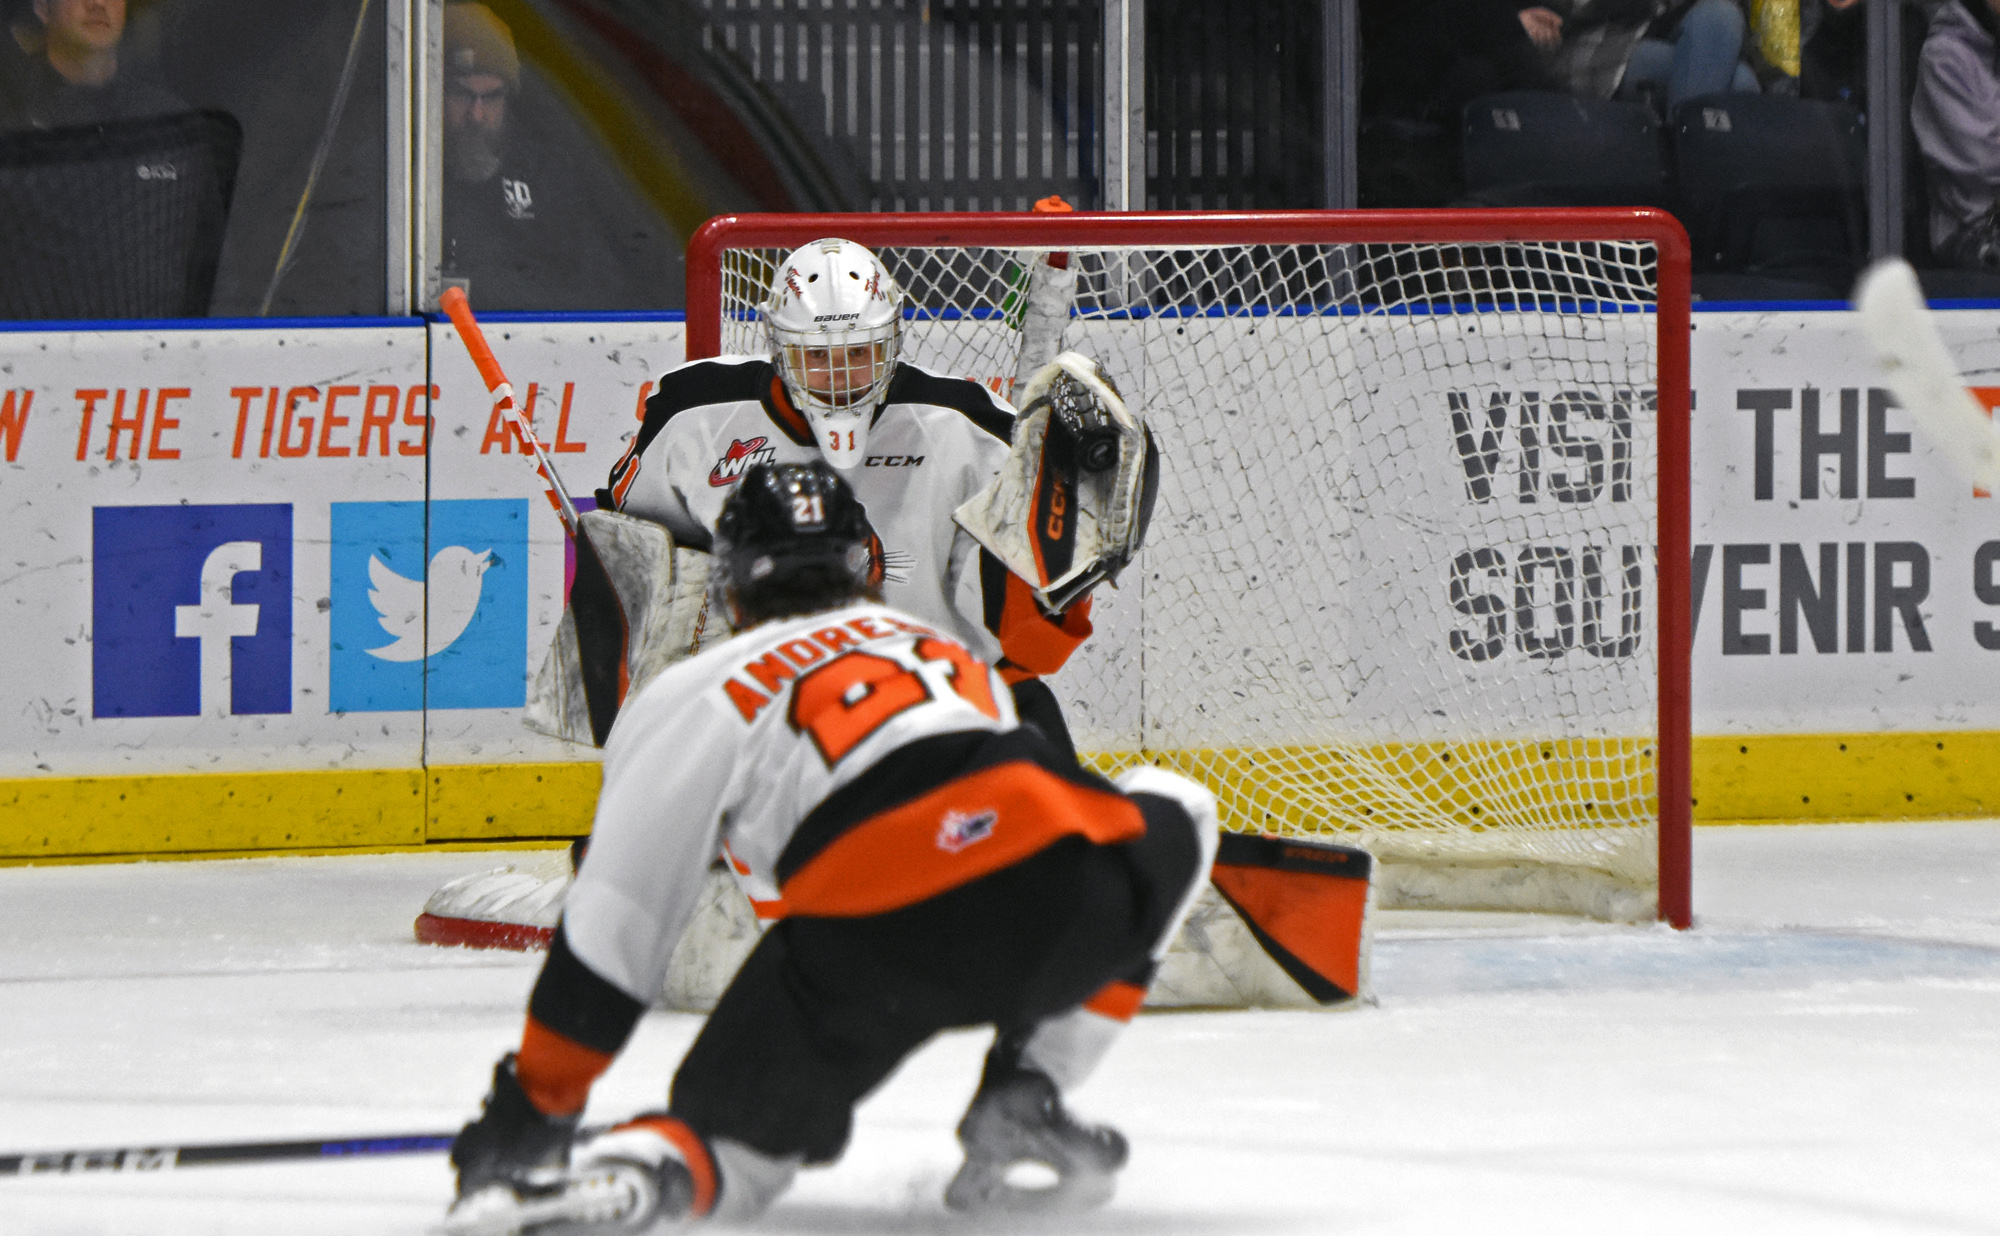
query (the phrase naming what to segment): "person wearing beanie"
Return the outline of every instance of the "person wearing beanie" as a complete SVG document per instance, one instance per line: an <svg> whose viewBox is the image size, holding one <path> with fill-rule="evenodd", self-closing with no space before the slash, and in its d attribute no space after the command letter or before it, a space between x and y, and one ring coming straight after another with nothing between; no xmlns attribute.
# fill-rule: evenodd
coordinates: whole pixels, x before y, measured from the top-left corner
<svg viewBox="0 0 2000 1236"><path fill-rule="evenodd" d="M462 287L477 308L493 310L600 310L650 307L659 293L644 279L649 265L617 249L621 228L605 224L606 203L589 198L583 169L565 161L578 155L532 123L551 119L529 108L543 98L522 92L522 62L511 31L485 4L455 0L444 7L443 188L442 278L446 286Z"/></svg>

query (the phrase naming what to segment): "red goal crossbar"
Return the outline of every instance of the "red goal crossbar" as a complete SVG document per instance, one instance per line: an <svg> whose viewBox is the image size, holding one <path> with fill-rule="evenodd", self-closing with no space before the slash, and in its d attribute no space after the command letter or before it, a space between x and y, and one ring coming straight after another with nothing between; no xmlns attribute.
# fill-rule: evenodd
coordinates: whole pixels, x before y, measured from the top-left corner
<svg viewBox="0 0 2000 1236"><path fill-rule="evenodd" d="M1066 249L1085 246L1143 247L1284 244L1489 244L1602 241L1652 244L1657 254L1656 326L1659 498L1657 518L1658 666L1658 917L1681 929L1691 924L1691 546L1689 486L1690 353L1690 247L1685 231L1671 215L1652 209L1595 209L1030 213L743 214L710 218L689 241L686 265L687 311L686 355L690 360L717 355L721 347L724 251L756 248L791 249L817 238L836 235L865 245Z"/></svg>

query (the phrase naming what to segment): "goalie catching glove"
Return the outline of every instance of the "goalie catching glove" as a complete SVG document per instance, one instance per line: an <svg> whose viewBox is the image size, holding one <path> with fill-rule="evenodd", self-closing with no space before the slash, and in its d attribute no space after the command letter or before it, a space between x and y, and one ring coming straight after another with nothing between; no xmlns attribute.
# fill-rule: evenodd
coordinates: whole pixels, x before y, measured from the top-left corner
<svg viewBox="0 0 2000 1236"><path fill-rule="evenodd" d="M1149 524L1158 485L1158 455L1149 430L1125 404L1114 384L1094 360L1066 351L1035 375L1019 398L1022 409L1009 457L994 480L954 512L956 523L1032 588L1038 602L1052 613L1062 613L1100 582L1115 579L1138 552Z"/></svg>

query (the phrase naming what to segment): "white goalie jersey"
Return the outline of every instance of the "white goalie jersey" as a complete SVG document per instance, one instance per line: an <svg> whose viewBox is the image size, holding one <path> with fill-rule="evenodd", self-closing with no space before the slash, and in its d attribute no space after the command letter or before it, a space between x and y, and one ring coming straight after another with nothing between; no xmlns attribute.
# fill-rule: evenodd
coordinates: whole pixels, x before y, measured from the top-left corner
<svg viewBox="0 0 2000 1236"><path fill-rule="evenodd" d="M900 363L868 437L867 452L859 465L842 474L863 504L883 545L884 595L890 604L942 629L989 662L1002 651L985 613L1000 600L984 596L978 545L952 522L952 512L989 482L1008 455L1014 411L979 383ZM761 462L809 462L820 457L808 421L789 404L768 358L728 356L690 362L662 375L658 391L648 399L643 428L611 474L609 497L619 511L664 524L680 545L706 550L722 505L746 470Z"/></svg>

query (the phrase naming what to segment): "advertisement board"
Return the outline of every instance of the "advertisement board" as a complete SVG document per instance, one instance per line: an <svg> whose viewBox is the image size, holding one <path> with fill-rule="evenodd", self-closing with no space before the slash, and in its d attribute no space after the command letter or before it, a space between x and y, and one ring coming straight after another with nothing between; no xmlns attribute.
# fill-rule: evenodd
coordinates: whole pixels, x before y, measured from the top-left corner
<svg viewBox="0 0 2000 1236"><path fill-rule="evenodd" d="M568 565L566 540L513 433L498 417L450 325L412 320L12 331L0 335L0 520L9 554L0 580L11 704L0 717L0 857L405 844L581 832L595 787L595 753L525 730L520 707L560 615ZM2000 812L1989 769L2000 755L2000 503L1957 478L1873 376L1868 350L1848 313L1698 312L1694 333L1693 556L1696 793L1703 818L1855 818ZM487 323L488 336L574 495L586 505L636 431L654 379L681 358L683 326L676 320L504 319ZM1141 628L1138 590L1102 598L1096 637L1057 685L1087 746L1127 747L1141 736L1119 676ZM2000 310L1943 314L1945 337L1980 398L2000 405ZM1377 614L1346 639L1384 664L1402 658ZM1107 337L1107 363L1145 361ZM1439 577L1439 606L1451 610L1451 578Z"/></svg>
<svg viewBox="0 0 2000 1236"><path fill-rule="evenodd" d="M449 579L433 567L432 606L441 616L462 611L477 582L483 586L481 605L506 605L508 616L488 642L452 665L433 651L432 685L424 716L432 838L587 833L597 783L596 750L534 733L520 722L529 679L539 669L560 620L573 563L566 537L517 434L496 410L450 322L430 326L437 429L431 460L430 544L433 555L455 548L462 555L459 579ZM677 320L540 321L496 317L481 327L575 502L584 510L638 430L645 400L662 371L681 360L683 327Z"/></svg>
<svg viewBox="0 0 2000 1236"><path fill-rule="evenodd" d="M1693 350L1695 425L1693 594L1696 600L1695 729L1710 735L1880 731L2000 729L2000 504L1962 479L1875 377L1873 358L1850 313L1697 314ZM1967 382L1989 405L2000 401L2000 312L1962 312L1938 315Z"/></svg>
<svg viewBox="0 0 2000 1236"><path fill-rule="evenodd" d="M398 322L24 331L0 335L0 458L8 564L0 595L13 637L7 659L14 704L0 724L0 856L419 843L455 835L547 834L587 827L594 754L528 733L518 723L526 686L562 608L565 539L508 432L494 430L484 389L448 327ZM680 356L678 322L541 323L508 351L534 413L580 493L589 494L637 427L633 412L650 379ZM511 340L523 327L500 325L495 338Z"/></svg>

